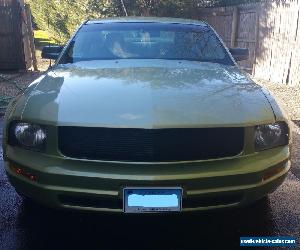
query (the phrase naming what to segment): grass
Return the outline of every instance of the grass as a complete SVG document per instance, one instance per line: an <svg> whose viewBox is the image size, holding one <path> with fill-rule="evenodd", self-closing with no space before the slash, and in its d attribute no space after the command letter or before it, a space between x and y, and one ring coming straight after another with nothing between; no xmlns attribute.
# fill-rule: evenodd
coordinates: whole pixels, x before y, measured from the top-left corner
<svg viewBox="0 0 300 250"><path fill-rule="evenodd" d="M40 30L34 30L34 37L36 49L41 51L43 47L48 45L51 44L56 44L56 42L52 39L50 38L48 33L46 31Z"/></svg>
<svg viewBox="0 0 300 250"><path fill-rule="evenodd" d="M44 71L48 69L49 65L49 60L41 58L41 54L43 47L44 47L50 44L51 45L56 45L58 44L55 40L51 39L48 33L48 32L41 30L34 30L34 37L36 52L36 56L38 65L38 69L41 71Z"/></svg>

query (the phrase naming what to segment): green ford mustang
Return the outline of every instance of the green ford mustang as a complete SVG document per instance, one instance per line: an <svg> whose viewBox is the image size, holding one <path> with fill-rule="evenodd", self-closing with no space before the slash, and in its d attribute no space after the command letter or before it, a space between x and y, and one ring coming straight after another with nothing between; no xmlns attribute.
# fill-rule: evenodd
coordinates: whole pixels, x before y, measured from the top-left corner
<svg viewBox="0 0 300 250"><path fill-rule="evenodd" d="M55 65L33 83L10 103L6 113L3 143L5 166L10 181L18 193L50 207L100 211L133 213L144 212L172 212L202 210L242 206L260 199L276 189L283 181L290 167L290 131L288 121L285 114L270 94L255 83L239 69L235 60L247 59L247 49L228 49L210 26L202 22L190 20L158 18L120 18L116 19L87 21L81 25L74 35L64 47L54 46L44 48L42 57L56 59Z"/></svg>

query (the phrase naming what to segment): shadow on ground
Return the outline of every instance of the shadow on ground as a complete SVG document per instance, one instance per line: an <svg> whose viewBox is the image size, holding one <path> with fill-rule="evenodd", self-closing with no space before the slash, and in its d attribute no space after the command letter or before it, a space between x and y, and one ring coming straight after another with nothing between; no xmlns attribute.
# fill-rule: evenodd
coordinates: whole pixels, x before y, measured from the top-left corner
<svg viewBox="0 0 300 250"><path fill-rule="evenodd" d="M53 211L36 205L24 204L20 212L17 220L18 226L25 231L19 233L19 237L17 249L136 249L239 249L239 236L256 235L260 236L265 235L271 235L276 231L272 222L268 200L264 200L256 204L241 210L231 210L221 212L205 213L201 213L190 215L126 215L101 215L93 213L80 213L60 211ZM255 212L255 218L252 217Z"/></svg>

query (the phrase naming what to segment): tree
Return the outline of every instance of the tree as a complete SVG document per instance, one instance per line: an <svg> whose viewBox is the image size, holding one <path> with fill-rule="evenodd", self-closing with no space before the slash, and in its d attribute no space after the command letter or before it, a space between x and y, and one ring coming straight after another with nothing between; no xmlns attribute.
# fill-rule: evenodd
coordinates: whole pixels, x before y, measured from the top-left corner
<svg viewBox="0 0 300 250"><path fill-rule="evenodd" d="M158 16L179 17L188 18L192 16L196 16L199 8L217 6L230 5L256 1L257 0L27 0L31 7L35 22L40 29L49 31L50 36L63 44L71 35L79 24L85 20L89 19L119 16L125 16L125 9L129 16Z"/></svg>
<svg viewBox="0 0 300 250"><path fill-rule="evenodd" d="M66 41L74 31L79 24L85 20L90 19L97 18L101 18L109 16L116 16L121 14L119 10L112 1L81 0L29 0L27 1L30 5L34 19L38 27L43 30L47 30L52 37L58 41L62 43Z"/></svg>

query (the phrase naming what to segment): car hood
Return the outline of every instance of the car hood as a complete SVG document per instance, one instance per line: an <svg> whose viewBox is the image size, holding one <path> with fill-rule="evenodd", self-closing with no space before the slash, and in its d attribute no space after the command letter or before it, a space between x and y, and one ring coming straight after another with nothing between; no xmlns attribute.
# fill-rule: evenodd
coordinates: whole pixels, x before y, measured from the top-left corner
<svg viewBox="0 0 300 250"><path fill-rule="evenodd" d="M183 61L149 60L122 60L112 61L93 61L76 63L71 65L56 66L28 88L25 92L23 97L25 108L22 109L22 119L60 125L147 128L194 127L248 126L260 123L274 122L274 115L270 104L258 85L254 84L250 79L235 66L226 66L218 64Z"/></svg>

